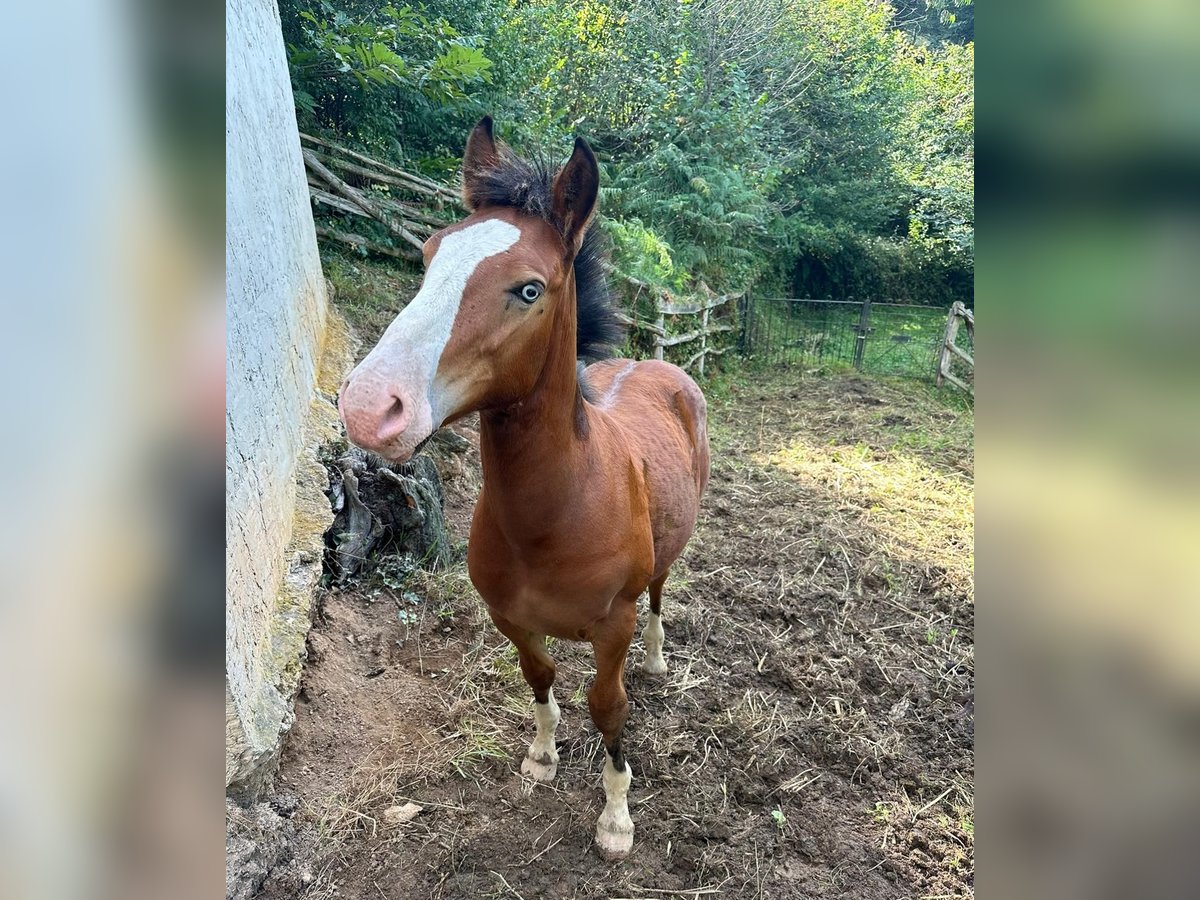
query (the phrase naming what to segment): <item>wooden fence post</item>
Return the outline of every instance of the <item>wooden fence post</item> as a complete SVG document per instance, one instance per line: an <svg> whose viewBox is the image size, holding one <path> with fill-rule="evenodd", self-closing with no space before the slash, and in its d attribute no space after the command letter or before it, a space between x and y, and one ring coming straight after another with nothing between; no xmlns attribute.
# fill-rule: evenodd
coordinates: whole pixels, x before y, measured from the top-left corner
<svg viewBox="0 0 1200 900"><path fill-rule="evenodd" d="M938 362L936 386L941 387L946 381L973 395L973 388L951 372L951 356L959 356L974 371L974 358L956 345L956 336L961 323L966 323L969 334L973 337L973 313L966 309L962 301L956 301L952 304L948 317L946 329Z"/></svg>
<svg viewBox="0 0 1200 900"><path fill-rule="evenodd" d="M701 331L700 341L701 345L700 352L700 357L698 363L698 371L700 378L704 378L705 364L707 353L707 339L709 319L709 308L706 304L702 312Z"/></svg>
<svg viewBox="0 0 1200 900"><path fill-rule="evenodd" d="M663 342L665 333L665 319L661 292L657 292L655 296L655 305L657 313L656 324L658 330L658 334L655 339L655 359L663 360L664 346Z"/></svg>
<svg viewBox="0 0 1200 900"><path fill-rule="evenodd" d="M868 297L862 303L857 330L857 335L853 359L854 369L861 371L862 369L865 346L869 329L871 301Z"/></svg>
<svg viewBox="0 0 1200 900"><path fill-rule="evenodd" d="M748 355L749 341L749 331L752 299L751 292L748 288L735 306L735 322L738 326L738 353L743 356Z"/></svg>
<svg viewBox="0 0 1200 900"><path fill-rule="evenodd" d="M938 364L935 386L940 388L944 385L945 375L949 368L951 352L949 348L954 344L959 324L958 306L960 302L956 301L951 306L948 316Z"/></svg>

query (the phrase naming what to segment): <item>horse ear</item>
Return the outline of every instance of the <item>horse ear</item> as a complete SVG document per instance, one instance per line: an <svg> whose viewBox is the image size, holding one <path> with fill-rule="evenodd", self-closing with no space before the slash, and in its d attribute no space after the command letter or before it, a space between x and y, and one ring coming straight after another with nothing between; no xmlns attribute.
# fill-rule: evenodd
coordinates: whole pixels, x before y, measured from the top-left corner
<svg viewBox="0 0 1200 900"><path fill-rule="evenodd" d="M599 168L595 156L586 142L581 138L577 138L571 158L553 181L552 192L554 217L561 227L566 244L577 251L595 208L600 178Z"/></svg>
<svg viewBox="0 0 1200 900"><path fill-rule="evenodd" d="M469 136L466 145L463 163L463 199L468 208L474 210L477 206L473 199L476 195L475 187L480 177L485 173L497 167L499 160L499 154L493 134L493 118L488 114L478 122Z"/></svg>

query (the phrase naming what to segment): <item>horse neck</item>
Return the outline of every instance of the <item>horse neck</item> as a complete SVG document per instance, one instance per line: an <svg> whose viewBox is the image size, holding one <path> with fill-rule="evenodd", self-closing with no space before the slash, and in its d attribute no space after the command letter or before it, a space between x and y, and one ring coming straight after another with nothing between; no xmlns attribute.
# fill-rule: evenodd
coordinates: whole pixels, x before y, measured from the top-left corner
<svg viewBox="0 0 1200 900"><path fill-rule="evenodd" d="M590 452L588 419L578 380L576 349L576 308L573 276L567 287L563 303L558 304L545 364L534 388L524 399L503 410L484 411L481 415L481 451L485 492L492 511L510 538L541 535L571 506Z"/></svg>

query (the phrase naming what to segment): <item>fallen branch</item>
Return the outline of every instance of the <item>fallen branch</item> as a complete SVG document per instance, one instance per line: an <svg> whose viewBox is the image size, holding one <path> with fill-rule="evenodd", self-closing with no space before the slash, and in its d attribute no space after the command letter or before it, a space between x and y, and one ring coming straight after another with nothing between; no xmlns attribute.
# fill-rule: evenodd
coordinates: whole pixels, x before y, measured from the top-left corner
<svg viewBox="0 0 1200 900"><path fill-rule="evenodd" d="M437 218L429 215L419 208L409 203L391 198L380 197L377 201L385 206L394 210L405 220L421 224L433 231L441 230L452 223Z"/></svg>
<svg viewBox="0 0 1200 900"><path fill-rule="evenodd" d="M370 218L370 214L354 202L333 194L310 182L309 187L310 197L315 201L340 211L353 215Z"/></svg>
<svg viewBox="0 0 1200 900"><path fill-rule="evenodd" d="M680 335L676 335L662 338L659 342L660 346L665 347L673 346L694 340L706 334L712 334L721 332L732 331L736 327L732 324L724 324L700 329L696 331Z"/></svg>
<svg viewBox="0 0 1200 900"><path fill-rule="evenodd" d="M401 179L432 192L461 207L463 202L456 192L445 186L397 168L337 144L300 132L301 139L308 142L343 154L358 161L374 167L380 171Z"/></svg>
<svg viewBox="0 0 1200 900"><path fill-rule="evenodd" d="M377 253L411 261L420 260L420 254L413 251L389 247L370 240L359 235L340 231L317 224L316 229L317 236L343 243L355 248L365 249Z"/></svg>
<svg viewBox="0 0 1200 900"><path fill-rule="evenodd" d="M376 203L394 211L399 216L401 224L419 237L424 233L427 235L446 227L447 223L422 217L418 218L411 207L398 202L376 198ZM313 200L348 214L370 219L374 219L370 214L354 202L330 193L314 180L309 180L310 195Z"/></svg>
<svg viewBox="0 0 1200 900"><path fill-rule="evenodd" d="M614 317L623 324L632 328L648 331L656 335L663 336L667 335L665 329L652 323L641 320L637 320L621 312L615 312Z"/></svg>
<svg viewBox="0 0 1200 900"><path fill-rule="evenodd" d="M685 369L689 368L703 357L715 355L719 355L725 353L728 348L712 349L714 348L704 348L696 353L680 367Z"/></svg>
<svg viewBox="0 0 1200 900"><path fill-rule="evenodd" d="M382 173L360 165L340 159L330 154L318 153L314 151L306 151L312 152L326 165L382 183L427 196L440 197L439 192L421 185L416 185L409 180Z"/></svg>
<svg viewBox="0 0 1200 900"><path fill-rule="evenodd" d="M327 168L312 150L302 150L304 158L309 168L332 188L334 192L355 203L368 212L374 218L381 222L399 236L410 243L418 250L422 250L424 242L410 231L395 221L361 192L350 186Z"/></svg>

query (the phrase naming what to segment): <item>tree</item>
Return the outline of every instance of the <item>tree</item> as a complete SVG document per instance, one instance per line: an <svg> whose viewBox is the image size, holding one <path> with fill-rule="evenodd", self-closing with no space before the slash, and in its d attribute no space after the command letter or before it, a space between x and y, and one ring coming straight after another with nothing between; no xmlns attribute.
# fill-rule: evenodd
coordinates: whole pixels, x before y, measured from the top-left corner
<svg viewBox="0 0 1200 900"><path fill-rule="evenodd" d="M483 111L493 113L505 138L526 152L555 154L577 133L588 136L605 170L601 209L619 269L642 281L679 291L700 279L717 289L740 290L757 283L787 293L887 296L940 303L969 296L973 266L973 6L970 0L539 0L485 0L472 4L433 0L421 8L356 0L281 0L297 97L305 123L445 178L453 175L468 128Z"/></svg>

